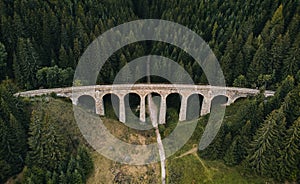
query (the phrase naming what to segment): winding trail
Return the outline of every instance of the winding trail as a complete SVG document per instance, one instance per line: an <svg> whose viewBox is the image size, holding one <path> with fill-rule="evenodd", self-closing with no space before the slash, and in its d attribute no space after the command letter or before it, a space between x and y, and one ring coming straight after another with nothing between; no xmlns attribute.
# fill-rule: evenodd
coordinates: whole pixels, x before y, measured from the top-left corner
<svg viewBox="0 0 300 184"><path fill-rule="evenodd" d="M176 159L181 158L188 155L196 153L198 149L198 147L195 147L190 150L175 158Z"/></svg>

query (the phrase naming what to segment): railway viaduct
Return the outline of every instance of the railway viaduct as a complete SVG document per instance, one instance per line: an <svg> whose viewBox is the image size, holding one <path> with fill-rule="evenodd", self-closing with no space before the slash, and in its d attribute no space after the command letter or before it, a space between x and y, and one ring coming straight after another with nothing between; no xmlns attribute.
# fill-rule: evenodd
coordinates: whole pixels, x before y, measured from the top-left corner
<svg viewBox="0 0 300 184"><path fill-rule="evenodd" d="M126 121L125 104L124 99L127 94L137 94L140 98L140 121L145 122L146 118L146 105L145 103L147 94L157 93L160 97L159 124L164 124L166 120L166 112L167 108L166 101L168 95L176 93L180 95L181 99L181 103L179 117L179 121L184 121L187 117L187 110L188 100L191 95L197 94L203 97L200 114L201 116L210 113L211 103L214 98L218 96L223 96L227 97L226 106L234 103L237 99L242 97L253 96L259 93L259 90L254 89L230 87L222 87L206 85L170 84L117 84L112 85L105 85L83 86L61 88L45 89L35 90L22 92L15 94L16 96L27 97L31 97L45 95L53 93L60 97L70 98L74 105L78 105L79 99L83 96L88 96L94 99L96 114L103 116L105 115L105 111L103 101L103 97L108 94L112 94L117 96L119 100L119 121L124 122ZM267 97L275 95L273 91L265 91L264 95Z"/></svg>

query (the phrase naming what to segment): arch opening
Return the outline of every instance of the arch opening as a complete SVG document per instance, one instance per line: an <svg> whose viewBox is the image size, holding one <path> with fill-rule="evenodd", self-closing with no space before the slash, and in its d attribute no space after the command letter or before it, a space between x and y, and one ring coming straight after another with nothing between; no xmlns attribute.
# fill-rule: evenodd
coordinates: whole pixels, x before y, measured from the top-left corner
<svg viewBox="0 0 300 184"><path fill-rule="evenodd" d="M158 120L160 109L161 99L161 95L155 92L154 92L150 93L150 94L152 97L152 99L156 107L157 108L152 110L155 110L157 116L157 120ZM150 109L148 101L148 96L149 94L147 94L145 100L146 100L145 104L146 102L146 118L149 118L150 116Z"/></svg>
<svg viewBox="0 0 300 184"><path fill-rule="evenodd" d="M200 94L193 94L189 96L187 102L187 107L186 114L187 112L186 119L188 121L200 118L201 110L204 97Z"/></svg>
<svg viewBox="0 0 300 184"><path fill-rule="evenodd" d="M125 107L126 117L126 121L135 122L139 121L140 113L140 109L141 99L139 95L135 93L130 93L126 95L125 95L124 99Z"/></svg>
<svg viewBox="0 0 300 184"><path fill-rule="evenodd" d="M213 107L213 105L217 106L221 106L219 105L224 106L226 106L228 102L228 97L224 95L217 95L219 96L215 96L212 100L211 103Z"/></svg>
<svg viewBox="0 0 300 184"><path fill-rule="evenodd" d="M168 95L166 99L167 110L166 113L166 122L177 122L179 120L179 116L181 104L181 95L178 93L172 93Z"/></svg>
<svg viewBox="0 0 300 184"><path fill-rule="evenodd" d="M232 103L239 103L247 99L249 97L242 96L240 97L238 97L233 100Z"/></svg>
<svg viewBox="0 0 300 184"><path fill-rule="evenodd" d="M95 100L92 96L88 95L83 95L79 97L78 100L78 106L79 106L85 110L92 113L96 113L96 109Z"/></svg>
<svg viewBox="0 0 300 184"><path fill-rule="evenodd" d="M103 103L105 115L106 117L118 120L119 115L120 101L118 96L114 94L107 94L103 96Z"/></svg>

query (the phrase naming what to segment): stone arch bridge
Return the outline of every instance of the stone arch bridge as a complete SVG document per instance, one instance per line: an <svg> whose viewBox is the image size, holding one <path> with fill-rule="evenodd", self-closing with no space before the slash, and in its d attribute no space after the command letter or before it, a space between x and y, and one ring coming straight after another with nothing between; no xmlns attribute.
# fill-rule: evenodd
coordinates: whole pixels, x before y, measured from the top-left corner
<svg viewBox="0 0 300 184"><path fill-rule="evenodd" d="M174 84L116 84L112 85L104 85L84 86L60 88L35 90L22 92L15 94L16 96L27 97L31 97L45 95L53 93L60 97L70 98L73 104L77 106L80 96L89 96L93 98L95 103L96 114L104 116L105 113L103 101L103 97L108 94L115 94L119 99L119 121L124 122L126 121L125 104L124 99L127 94L137 94L140 98L140 121L145 122L146 118L146 108L145 99L148 94L156 93L160 95L161 99L160 101L159 118L159 124L165 124L166 110L167 109L166 100L168 95L176 93L181 96L181 103L179 117L179 121L183 121L186 120L187 112L187 105L188 99L191 95L198 94L202 96L203 98L200 115L204 115L210 113L211 103L214 98L218 96L224 96L228 98L226 105L230 105L239 98L249 96L253 96L259 93L259 90L254 89L230 87L222 87L206 85L196 85ZM275 95L273 91L265 91L264 95L267 97Z"/></svg>

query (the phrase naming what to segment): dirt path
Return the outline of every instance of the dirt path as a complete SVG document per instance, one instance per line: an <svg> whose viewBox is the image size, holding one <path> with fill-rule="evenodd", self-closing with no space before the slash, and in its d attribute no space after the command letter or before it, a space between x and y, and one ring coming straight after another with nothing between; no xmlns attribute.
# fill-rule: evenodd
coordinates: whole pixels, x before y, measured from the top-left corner
<svg viewBox="0 0 300 184"><path fill-rule="evenodd" d="M196 153L198 148L196 147L195 147L190 150L175 158L175 159L184 157L185 156Z"/></svg>

